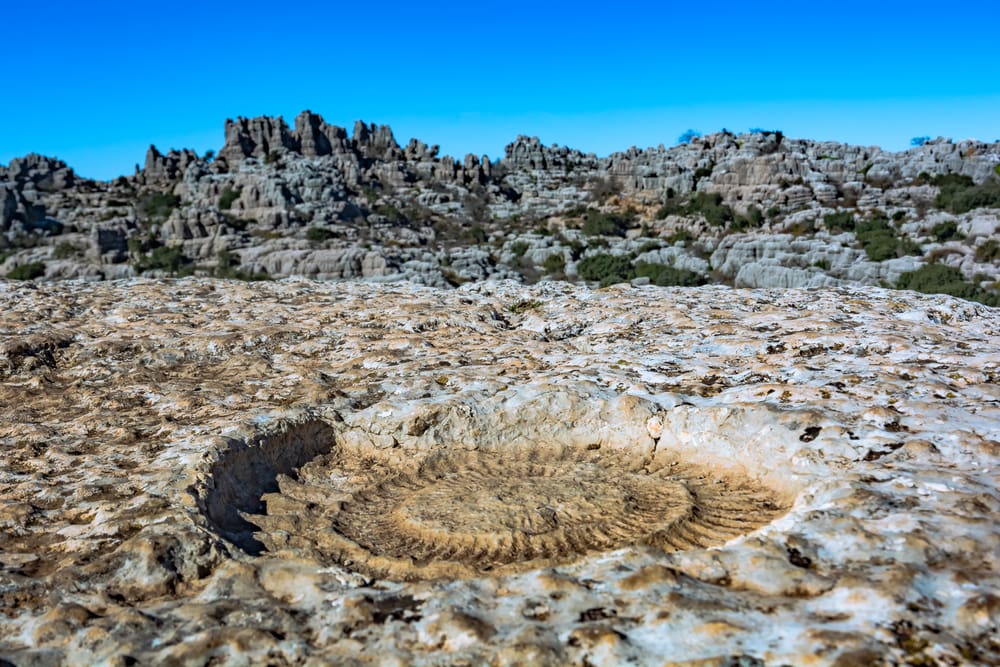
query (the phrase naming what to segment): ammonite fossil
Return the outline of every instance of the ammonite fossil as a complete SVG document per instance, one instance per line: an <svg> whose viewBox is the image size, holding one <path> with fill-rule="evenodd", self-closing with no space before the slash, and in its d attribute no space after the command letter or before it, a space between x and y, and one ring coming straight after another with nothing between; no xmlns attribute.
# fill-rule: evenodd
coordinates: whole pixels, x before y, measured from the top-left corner
<svg viewBox="0 0 1000 667"><path fill-rule="evenodd" d="M302 466L297 479L279 476L279 493L265 494L266 514L245 516L262 530L256 536L270 550L293 549L374 576L402 580L464 577L506 573L569 562L582 556L634 545L650 545L670 552L718 545L770 522L785 509L773 493L751 480L713 474L710 469L675 462L655 463L631 452L577 451L513 453L450 450L431 453L420 461L398 467L375 459L364 461L336 451Z"/></svg>

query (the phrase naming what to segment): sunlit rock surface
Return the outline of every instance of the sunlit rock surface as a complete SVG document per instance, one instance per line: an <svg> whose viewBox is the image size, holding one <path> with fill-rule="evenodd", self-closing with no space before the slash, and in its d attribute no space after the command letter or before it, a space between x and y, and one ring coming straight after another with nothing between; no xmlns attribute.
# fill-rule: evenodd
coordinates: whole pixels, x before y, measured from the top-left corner
<svg viewBox="0 0 1000 667"><path fill-rule="evenodd" d="M0 664L514 664L853 665L886 664L995 664L1000 658L998 442L1000 438L1000 311L946 297L871 289L783 290L616 288L592 291L562 283L477 283L447 292L405 284L185 281L0 283Z"/></svg>

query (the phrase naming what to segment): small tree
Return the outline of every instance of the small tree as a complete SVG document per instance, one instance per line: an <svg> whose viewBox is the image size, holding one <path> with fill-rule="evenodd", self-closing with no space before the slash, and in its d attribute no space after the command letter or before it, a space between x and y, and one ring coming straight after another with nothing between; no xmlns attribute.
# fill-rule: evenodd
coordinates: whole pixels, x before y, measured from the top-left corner
<svg viewBox="0 0 1000 667"><path fill-rule="evenodd" d="M702 136L700 132L696 130L692 129L688 129L683 133L679 136L678 141L679 144L690 143L694 139Z"/></svg>
<svg viewBox="0 0 1000 667"><path fill-rule="evenodd" d="M306 231L306 237L309 242L316 244L323 243L335 237L336 235L333 231L324 227L310 226Z"/></svg>

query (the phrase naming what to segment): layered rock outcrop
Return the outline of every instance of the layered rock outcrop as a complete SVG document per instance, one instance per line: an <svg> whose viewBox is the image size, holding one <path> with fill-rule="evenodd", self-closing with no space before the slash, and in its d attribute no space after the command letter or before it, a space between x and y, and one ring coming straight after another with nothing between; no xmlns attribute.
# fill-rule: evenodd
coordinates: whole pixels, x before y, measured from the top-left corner
<svg viewBox="0 0 1000 667"><path fill-rule="evenodd" d="M240 275L304 275L335 279L409 279L435 285L517 276L526 281L577 276L576 263L594 255L622 256L698 273L705 280L757 287L897 284L905 274L936 263L955 268L973 290L993 290L1000 277L1000 255L988 242L1000 234L1000 144L939 139L897 154L869 147L788 138L779 132L715 133L674 147L632 148L603 158L522 135L506 147L503 158L440 156L438 147L413 138L401 147L388 126L358 121L350 132L304 110L290 127L281 117L239 118L225 122L225 142L215 159L184 149L162 153L152 146L136 175L103 184L80 179L61 161L31 155L0 169L0 227L6 252L0 276L27 263L44 262L46 278L176 273L219 274L224 263ZM884 219L882 247L872 250L854 226ZM958 206L941 193L978 185L983 191ZM374 271L336 258L366 256ZM451 268L448 261L466 252L477 260ZM171 258L156 247L177 248L181 264ZM899 243L888 248L886 238L895 235Z"/></svg>

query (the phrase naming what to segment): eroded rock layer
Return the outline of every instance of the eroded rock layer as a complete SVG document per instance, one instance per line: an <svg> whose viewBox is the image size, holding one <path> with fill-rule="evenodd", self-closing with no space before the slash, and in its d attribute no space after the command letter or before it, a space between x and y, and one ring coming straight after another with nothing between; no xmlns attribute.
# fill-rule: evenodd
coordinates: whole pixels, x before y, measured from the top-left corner
<svg viewBox="0 0 1000 667"><path fill-rule="evenodd" d="M476 283L449 292L409 285L331 284L294 279L267 283L188 279L89 283L0 283L0 660L19 665L234 664L776 664L996 664L1000 659L999 589L1000 311L949 297L857 288L781 291L621 286L595 291L563 283Z"/></svg>

